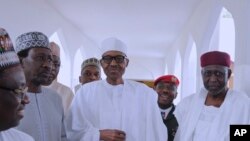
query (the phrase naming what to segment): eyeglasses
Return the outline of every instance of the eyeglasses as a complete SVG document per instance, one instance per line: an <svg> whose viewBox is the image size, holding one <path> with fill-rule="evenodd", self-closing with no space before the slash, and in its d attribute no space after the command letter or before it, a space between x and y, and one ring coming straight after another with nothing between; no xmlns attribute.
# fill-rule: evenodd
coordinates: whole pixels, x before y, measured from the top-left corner
<svg viewBox="0 0 250 141"><path fill-rule="evenodd" d="M106 56L103 56L102 59L105 63L110 64L114 59L116 62L117 63L123 63L126 57L121 55L113 56L108 56L110 55Z"/></svg>
<svg viewBox="0 0 250 141"><path fill-rule="evenodd" d="M6 91L10 91L14 93L16 95L14 96L18 98L18 100L22 101L24 98L28 90L28 87L26 87L23 89L18 89L20 88L16 89L13 89L0 86L0 89L2 89Z"/></svg>

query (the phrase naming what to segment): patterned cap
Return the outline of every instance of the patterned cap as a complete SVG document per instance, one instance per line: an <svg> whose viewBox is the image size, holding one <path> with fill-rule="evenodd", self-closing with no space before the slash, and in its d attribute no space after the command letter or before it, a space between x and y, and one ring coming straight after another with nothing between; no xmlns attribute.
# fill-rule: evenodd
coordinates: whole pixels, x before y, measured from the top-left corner
<svg viewBox="0 0 250 141"><path fill-rule="evenodd" d="M45 48L49 48L49 41L47 36L40 32L29 32L27 33L21 34L21 35L17 37L16 42L16 47L15 49L17 53L18 53L23 50L30 48L39 47L39 48L43 47Z"/></svg>
<svg viewBox="0 0 250 141"><path fill-rule="evenodd" d="M5 29L4 29L0 27L0 69L3 68L5 68L11 65L18 64L19 62L20 64L19 59L13 47L12 41L11 40L8 34Z"/></svg>
<svg viewBox="0 0 250 141"><path fill-rule="evenodd" d="M87 66L96 66L99 70L100 68L100 63L98 59L96 58L91 58L84 60L81 65L81 69L85 68Z"/></svg>
<svg viewBox="0 0 250 141"><path fill-rule="evenodd" d="M110 37L110 38L105 39L102 43L101 47L102 55L106 52L111 51L118 51L124 53L126 56L127 54L127 47L125 43L124 43L120 40L114 37Z"/></svg>

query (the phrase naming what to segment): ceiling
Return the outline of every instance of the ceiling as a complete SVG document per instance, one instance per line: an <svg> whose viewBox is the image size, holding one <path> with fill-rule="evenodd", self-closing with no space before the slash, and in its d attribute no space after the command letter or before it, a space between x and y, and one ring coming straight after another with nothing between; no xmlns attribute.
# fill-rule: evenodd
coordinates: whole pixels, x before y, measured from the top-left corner
<svg viewBox="0 0 250 141"><path fill-rule="evenodd" d="M136 56L141 56L163 58L167 50L175 41L181 33L190 16L192 16L194 10L199 4L200 0L128 0L77 0L73 1L67 0L44 0L55 9L67 20L74 26L81 31L84 36L97 43L108 37L114 36L124 41L128 47L129 55Z"/></svg>

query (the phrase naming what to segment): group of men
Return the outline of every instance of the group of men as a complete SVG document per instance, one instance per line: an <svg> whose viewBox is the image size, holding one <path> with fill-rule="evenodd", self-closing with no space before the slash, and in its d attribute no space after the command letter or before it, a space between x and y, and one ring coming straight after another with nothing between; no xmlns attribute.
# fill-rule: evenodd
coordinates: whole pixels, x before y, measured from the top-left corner
<svg viewBox="0 0 250 141"><path fill-rule="evenodd" d="M47 36L40 32L31 32L25 33L17 37L16 41L15 50L7 32L2 28L0 28L0 104L0 141L14 141L18 140L33 141L61 141L65 140L74 141L164 141L198 141L202 140L209 141L215 140L220 141L229 141L229 126L232 124L250 124L250 102L248 97L237 91L229 89L227 85L228 80L231 74L230 65L231 62L230 57L227 53L218 51L207 52L201 56L201 71L204 87L200 92L189 96L185 98L176 106L172 103L177 96L177 89L180 82L176 76L172 75L165 75L161 76L154 81L154 88L152 89L141 83L130 80L124 79L123 76L129 63L126 44L116 38L110 38L103 40L101 48L101 59L91 58L84 61L81 66L81 76L78 78L81 85L76 92L74 99L72 91L56 81L61 63L60 60L60 50L57 44L53 42L49 43ZM106 75L106 79L101 80L101 67Z"/></svg>

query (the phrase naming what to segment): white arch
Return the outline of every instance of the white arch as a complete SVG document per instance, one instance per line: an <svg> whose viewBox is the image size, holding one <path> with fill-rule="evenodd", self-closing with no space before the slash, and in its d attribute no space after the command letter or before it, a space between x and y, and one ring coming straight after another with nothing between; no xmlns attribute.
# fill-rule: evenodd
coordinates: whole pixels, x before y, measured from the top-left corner
<svg viewBox="0 0 250 141"><path fill-rule="evenodd" d="M176 52L175 60L175 64L174 68L175 67L174 71L174 75L181 81L181 76L182 74L181 69L182 71L181 67L182 69L181 65L182 66L181 56L179 51ZM175 100L174 101L175 105L176 104L181 100L181 96L180 91L182 86L181 83L178 87L178 94Z"/></svg>
<svg viewBox="0 0 250 141"><path fill-rule="evenodd" d="M182 78L182 85L181 94L181 98L183 98L191 94L196 92L197 88L197 76L201 74L197 74L197 55L196 44L191 35L190 34L188 41L185 52L183 61Z"/></svg>
<svg viewBox="0 0 250 141"><path fill-rule="evenodd" d="M79 78L81 71L81 65L83 61L84 60L82 55L81 52L80 47L76 52L75 56L74 57L73 72L73 86L77 85L78 83L79 85Z"/></svg>
<svg viewBox="0 0 250 141"><path fill-rule="evenodd" d="M224 51L230 54L232 62L235 58L235 28L234 19L231 14L226 8L222 8L221 15L220 14L220 19L218 21L220 26L219 31L219 46L218 50L223 51Z"/></svg>

